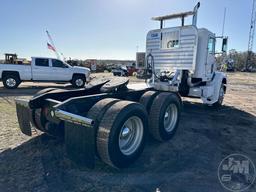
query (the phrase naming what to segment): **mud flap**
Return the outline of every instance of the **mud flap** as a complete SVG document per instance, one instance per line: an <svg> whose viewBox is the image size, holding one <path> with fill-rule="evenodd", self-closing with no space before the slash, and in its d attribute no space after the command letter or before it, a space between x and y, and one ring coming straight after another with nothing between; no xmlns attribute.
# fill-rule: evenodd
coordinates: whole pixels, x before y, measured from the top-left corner
<svg viewBox="0 0 256 192"><path fill-rule="evenodd" d="M20 99L16 99L16 109L17 115L19 126L23 134L30 136L32 135L31 126L31 121L32 113L31 109L30 109L28 104L28 100Z"/></svg>
<svg viewBox="0 0 256 192"><path fill-rule="evenodd" d="M55 116L64 121L65 135L65 144L66 150L68 157L79 165L81 166L85 166L90 168L94 168L95 164L95 135L93 125L93 121L90 119L77 115L72 114L65 111L60 110L56 110L55 112Z"/></svg>

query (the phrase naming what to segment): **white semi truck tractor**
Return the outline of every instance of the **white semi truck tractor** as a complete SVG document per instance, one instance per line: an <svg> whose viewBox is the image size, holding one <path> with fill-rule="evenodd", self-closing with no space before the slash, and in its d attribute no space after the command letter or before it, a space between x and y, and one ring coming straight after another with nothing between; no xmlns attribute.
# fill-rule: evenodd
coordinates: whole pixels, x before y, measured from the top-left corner
<svg viewBox="0 0 256 192"><path fill-rule="evenodd" d="M181 96L201 98L205 104L210 105L221 106L226 89L227 79L224 73L216 71L215 48L216 36L207 29L200 29L196 28L197 12L200 4L197 4L193 11L152 18L160 22L160 28L149 32L146 39L145 67L139 77L146 80L146 84L128 84L128 79L122 78L101 81L85 88L73 90L53 89L47 89L42 91L29 100L18 98L16 101L17 115L21 131L27 135L32 135L31 129L35 128L54 136L64 137L65 144L67 153L72 160L81 165L85 165L89 167L94 167L96 157L109 165L118 168L126 167L133 163L141 154L146 142L146 136L149 134L158 141L168 141L174 136L179 124L182 101ZM163 28L163 22L170 19L181 19L181 26L168 28ZM193 17L193 25L185 25L184 19L189 16ZM224 40L223 51L225 51L227 39Z"/></svg>

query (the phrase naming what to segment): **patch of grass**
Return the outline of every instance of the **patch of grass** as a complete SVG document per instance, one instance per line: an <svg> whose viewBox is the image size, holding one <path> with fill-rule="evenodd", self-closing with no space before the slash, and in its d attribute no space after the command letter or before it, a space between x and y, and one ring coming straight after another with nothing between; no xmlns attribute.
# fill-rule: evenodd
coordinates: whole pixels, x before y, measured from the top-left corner
<svg viewBox="0 0 256 192"><path fill-rule="evenodd" d="M0 116L8 114L13 115L14 112L16 112L15 105L14 103L1 102L0 100Z"/></svg>

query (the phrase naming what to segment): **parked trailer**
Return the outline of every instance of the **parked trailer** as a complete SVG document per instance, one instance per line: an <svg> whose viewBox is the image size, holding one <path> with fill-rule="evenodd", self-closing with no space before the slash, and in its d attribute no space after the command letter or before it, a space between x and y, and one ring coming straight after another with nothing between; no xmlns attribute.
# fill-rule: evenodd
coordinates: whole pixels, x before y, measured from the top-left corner
<svg viewBox="0 0 256 192"><path fill-rule="evenodd" d="M121 78L100 82L82 89L74 90L48 89L41 91L30 100L16 99L17 115L21 131L27 135L32 135L31 124L36 128L51 135L64 137L67 153L71 159L79 164L94 167L96 157L111 166L119 168L127 167L137 159L143 150L148 133L158 141L166 141L172 138L178 127L182 105L181 96L201 98L205 104L218 106L222 104L227 82L225 74L216 71L216 61L214 57L215 35L206 29L197 29L196 25L197 11L200 4L197 4L193 11L189 12L153 18L161 22L160 29L150 31L147 36L146 57L144 73L140 74L140 78L145 78L147 82L143 85L139 84L129 85L127 78ZM169 28L163 28L163 20L181 18L182 26ZM193 16L193 25L184 26L184 18L188 16Z"/></svg>

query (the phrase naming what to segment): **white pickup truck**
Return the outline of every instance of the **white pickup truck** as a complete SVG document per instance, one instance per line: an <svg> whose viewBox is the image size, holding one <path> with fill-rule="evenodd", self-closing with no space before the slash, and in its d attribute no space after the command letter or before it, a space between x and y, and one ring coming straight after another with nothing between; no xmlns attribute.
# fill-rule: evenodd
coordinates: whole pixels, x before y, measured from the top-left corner
<svg viewBox="0 0 256 192"><path fill-rule="evenodd" d="M31 65L23 64L0 64L0 80L2 80L5 88L12 89L17 88L22 81L46 82L61 82L59 83L69 82L75 87L80 88L84 86L89 79L90 73L90 69L83 67L73 67L62 61L57 59L49 58L36 57L32 57Z"/></svg>

